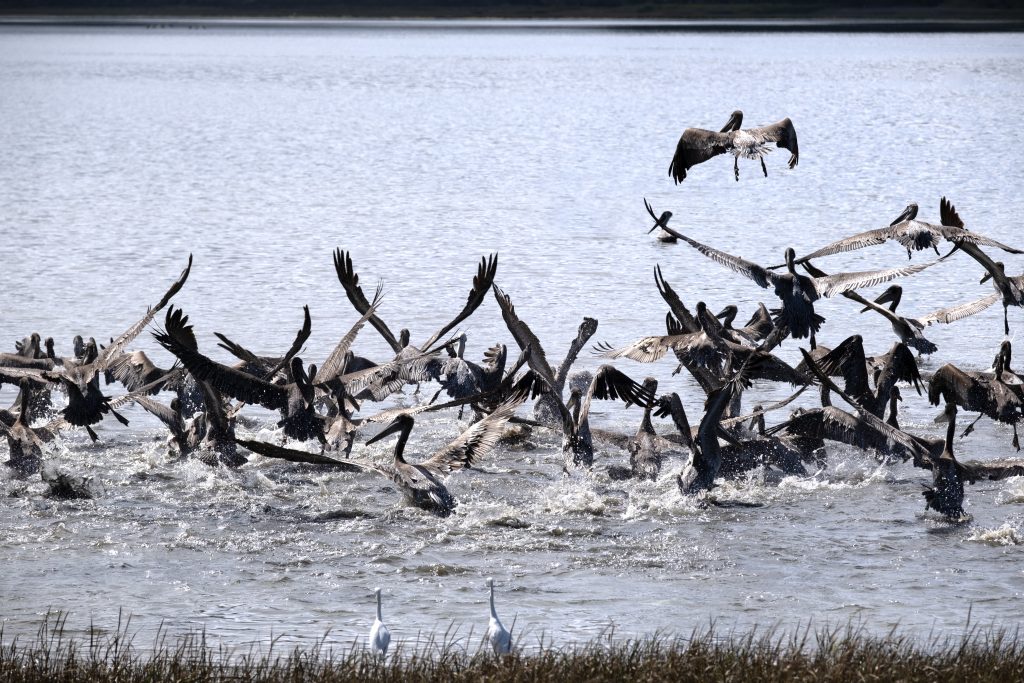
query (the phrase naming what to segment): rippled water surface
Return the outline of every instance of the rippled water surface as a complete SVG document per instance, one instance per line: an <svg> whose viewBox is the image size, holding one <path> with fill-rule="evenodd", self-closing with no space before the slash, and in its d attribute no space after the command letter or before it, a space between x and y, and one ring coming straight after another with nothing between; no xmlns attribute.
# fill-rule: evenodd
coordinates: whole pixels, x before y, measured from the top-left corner
<svg viewBox="0 0 1024 683"><path fill-rule="evenodd" d="M949 195L970 228L1021 246L1023 130L1013 121L1024 94L1024 42L1019 35L791 34L429 28L251 28L0 29L0 346L38 330L66 354L73 334L109 338L143 315L194 253L193 275L176 300L190 315L205 350L219 358L214 330L262 352L279 353L289 344L309 303L314 325L304 356L319 363L357 317L333 275L331 250L349 248L364 282L386 281L382 318L421 341L462 307L479 256L499 252L498 280L554 358L561 357L584 314L600 319L596 340L619 344L663 330L665 309L651 278L655 263L688 303L739 304L743 319L769 294L684 246L665 246L648 237L644 197L693 237L763 264L776 263L787 245L805 251L852 232L886 225L912 200L936 223L940 196ZM351 642L370 627L373 586L384 587L386 619L396 637L486 626L485 576L497 577L499 612L521 632L561 642L590 639L612 624L619 635L686 631L713 621L728 627L858 622L874 632L959 633L967 620L1015 627L1024 608L1024 479L978 483L966 491L970 524L952 526L922 511L923 472L834 446L827 469L807 477L752 476L723 484L719 497L765 504L759 509L700 509L677 493L675 459L656 483L612 483L603 470L629 457L612 443L599 443L594 474L562 478L556 436L537 432L526 446L501 446L480 468L449 479L459 510L444 521L405 507L384 480L256 459L236 472L167 459L162 428L139 409L129 408L130 427L106 421L94 446L80 433L65 434L50 456L101 483L104 495L89 502L51 502L38 479L0 472L0 610L6 634L30 632L47 608L69 610L71 626L112 625L121 607L142 627L198 628L236 644L275 635ZM768 156L768 179L748 160L737 183L725 157L696 167L678 188L665 174L679 134L687 125L718 129L737 107L751 125L792 117L799 133L801 164L787 171L784 150ZM958 256L906 281L903 308L914 315L987 294L978 265ZM953 326L927 330L940 351L921 365L986 368L1002 337L999 307ZM818 342L831 346L859 330L870 353L886 351L893 341L888 325L839 298L818 306L828 320ZM679 391L695 424L701 412L702 392L667 359L656 365L619 364L638 378L654 373L664 391ZM473 359L497 341L513 344L490 297L465 326ZM956 447L962 458L1011 457L1009 429L985 421ZM821 260L822 269L857 270L906 263L902 249L888 245ZM419 420L411 448L428 453L461 429L455 415ZM906 389L903 421L912 431L939 436L928 401ZM635 430L640 412L596 403L594 424L623 433ZM388 347L368 328L356 343L360 353L383 358ZM249 410L258 437L276 439L272 414ZM135 344L166 366L171 360L146 333ZM756 386L748 403L784 396L786 387ZM359 439L358 457L387 457L390 441L366 448ZM798 345L788 340L780 354L795 363ZM1010 326L1022 330L1024 314L1014 309ZM585 353L579 367L595 369L599 361Z"/></svg>

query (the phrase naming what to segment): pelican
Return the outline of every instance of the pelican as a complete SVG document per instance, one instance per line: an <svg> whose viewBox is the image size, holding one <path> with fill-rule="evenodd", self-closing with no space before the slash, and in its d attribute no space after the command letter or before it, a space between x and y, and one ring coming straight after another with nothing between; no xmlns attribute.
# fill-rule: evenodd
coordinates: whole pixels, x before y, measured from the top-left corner
<svg viewBox="0 0 1024 683"><path fill-rule="evenodd" d="M677 184L685 179L690 168L725 152L734 154L734 174L737 182L739 178L738 161L740 157L759 160L765 177L768 173L763 158L771 149L767 145L773 141L777 147L787 149L792 153L787 166L791 169L798 165L799 155L796 131L790 119L786 118L774 124L748 129L741 129L743 114L738 110L733 112L728 122L719 132L696 128L687 128L681 135L669 169L669 174Z"/></svg>
<svg viewBox="0 0 1024 683"><path fill-rule="evenodd" d="M843 292L843 296L864 306L861 312L873 310L888 320L894 333L903 343L917 350L919 354L929 355L937 351L937 346L931 341L926 338L922 332L925 326L937 321L933 314L922 319L906 318L897 314L896 310L902 298L902 287L898 285L891 285L878 297L872 302L854 291ZM827 275L808 261L802 264L805 270L814 277L819 277ZM880 306L884 303L890 303L888 308Z"/></svg>
<svg viewBox="0 0 1024 683"><path fill-rule="evenodd" d="M992 246L1014 254L1024 253L1020 250L979 234L966 230L948 199L942 196L940 204L941 225L915 220L918 210L917 203L911 203L898 218L886 227L864 232L836 241L797 259L795 263L801 263L824 256L851 251L883 243L890 240L898 241L907 251L908 258L912 257L912 250L932 249L938 254L938 244L942 239L957 245L966 244ZM778 264L773 269L782 268Z"/></svg>
<svg viewBox="0 0 1024 683"><path fill-rule="evenodd" d="M369 644L371 651L375 657L382 660L386 657L391 637L389 629L382 621L381 588L374 588L376 603L376 616L369 634Z"/></svg>
<svg viewBox="0 0 1024 683"><path fill-rule="evenodd" d="M705 403L705 413L698 428L697 437L690 459L677 479L678 488L685 496L711 489L722 465L722 455L718 435L721 430L720 423L723 414L735 395L741 392L749 383L746 377L747 362L738 370L724 386L710 393Z"/></svg>
<svg viewBox="0 0 1024 683"><path fill-rule="evenodd" d="M782 433L814 439L825 439L841 442L862 449L870 448L887 453L899 445L915 460L928 457L927 449L912 436L893 427L877 417L834 383L826 371L815 362L806 350L800 349L806 365L819 379L822 383L841 397L856 411L856 415L831 406L818 409L796 411L788 421L766 430L766 434L774 435Z"/></svg>
<svg viewBox="0 0 1024 683"><path fill-rule="evenodd" d="M490 615L486 637L496 655L510 654L512 643L511 633L504 628L496 613L494 603L494 578L487 578L486 582L489 592Z"/></svg>
<svg viewBox="0 0 1024 683"><path fill-rule="evenodd" d="M958 520L966 516L962 506L964 497L963 478L960 466L953 453L952 446L955 437L957 408L955 403L947 403L944 412L944 419L948 421L947 431L943 451L937 460L932 463L933 481L932 487L926 487L922 493L926 501L925 509L933 509L948 518Z"/></svg>
<svg viewBox="0 0 1024 683"><path fill-rule="evenodd" d="M829 297L859 288L871 286L916 273L937 262L884 270L840 273L821 277L810 277L797 274L795 270L795 251L789 247L785 253L787 272L779 274L754 263L710 247L683 235L666 226L666 230L682 239L710 259L752 280L763 288L774 287L775 294L783 301L781 309L772 309L773 323L796 339L810 337L811 349L816 347L815 335L826 318L815 313L813 302L822 297Z"/></svg>
<svg viewBox="0 0 1024 683"><path fill-rule="evenodd" d="M660 216L656 215L651 205L645 198L644 201L645 207L648 213L655 222L653 226L648 232L649 233L660 227L664 226L674 214L670 211L664 211ZM662 242L673 243L677 241L675 237L663 231L658 234L658 240Z"/></svg>
<svg viewBox="0 0 1024 683"><path fill-rule="evenodd" d="M635 435L627 440L626 447L630 455L630 468L615 466L608 467L609 475L614 479L640 478L652 480L656 480L661 469L662 463L662 456L658 443L659 438L654 429L651 420L651 413L655 403L653 399L658 386L657 380L652 377L646 377L643 383L643 387L652 397L652 401L645 405L641 423ZM685 420L685 412L682 419Z"/></svg>
<svg viewBox="0 0 1024 683"><path fill-rule="evenodd" d="M466 303L457 316L438 330L423 344L418 347L413 347L415 351L427 351L447 333L468 317L479 307L492 284L497 270L498 259L497 254L482 258ZM334 253L334 263L337 276L349 300L360 314L366 314L371 305L359 285L359 278L353 267L351 253L338 248ZM410 343L410 332L406 329L401 330L398 339L378 316L373 313L368 320L396 353L400 354Z"/></svg>
<svg viewBox="0 0 1024 683"><path fill-rule="evenodd" d="M851 335L834 349L817 361L822 371L831 376L837 372L844 378L846 394L851 396L864 408L877 417L882 417L888 404L891 392L897 381L911 382L920 395L922 380L914 357L905 345L897 341L886 354L880 358L880 369L875 379L875 389L873 393L869 386L867 362L863 348L863 338L859 335Z"/></svg>
<svg viewBox="0 0 1024 683"><path fill-rule="evenodd" d="M281 386L212 360L198 351L196 339L187 315L172 306L165 315L165 331L153 333L157 341L175 356L198 381L206 383L223 394L246 403L257 403L270 410L281 410L282 418L278 424L283 427L286 435L295 439L304 440L316 438L325 444L324 418L316 413L313 406L316 365L311 365L307 374L299 357L293 357L290 362L291 382Z"/></svg>
<svg viewBox="0 0 1024 683"><path fill-rule="evenodd" d="M400 415L386 428L365 443L370 445L395 433L399 434L391 465L369 465L364 468L387 476L399 487L407 502L442 517L447 517L453 512L457 502L441 480L445 475L469 467L492 450L501 436L503 426L526 399L526 392L517 392L496 410L476 423L447 445L436 451L427 459L419 463L410 463L405 460L404 450L415 419L409 415ZM347 461L358 465L358 461Z"/></svg>
<svg viewBox="0 0 1024 683"><path fill-rule="evenodd" d="M560 419L563 433L562 451L564 462L563 468L566 472L575 467L591 467L593 463L593 448L588 419L592 398L621 400L628 406L633 404L644 405L653 399L639 384L611 365L602 365L585 391L580 387L574 388L568 401L563 401L561 394L562 388L546 359L538 338L524 321L520 319L509 296L494 283L492 288L507 327L521 349L531 348L527 363L548 388L550 397ZM577 352L597 328L597 320L585 318L579 333L570 350L570 355L573 360ZM559 369L559 378L563 371L567 372L572 360L568 357Z"/></svg>
<svg viewBox="0 0 1024 683"><path fill-rule="evenodd" d="M1024 400L1019 385L1003 382L1000 372L991 379L972 373L965 372L952 364L945 364L936 371L929 381L928 388L928 397L931 405L939 405L940 401L959 406L966 410L979 412L979 418L984 414L992 419L1012 426L1014 434L1012 444L1019 452L1020 448L1017 425L1023 416ZM963 434L968 435L973 429L973 422Z"/></svg>

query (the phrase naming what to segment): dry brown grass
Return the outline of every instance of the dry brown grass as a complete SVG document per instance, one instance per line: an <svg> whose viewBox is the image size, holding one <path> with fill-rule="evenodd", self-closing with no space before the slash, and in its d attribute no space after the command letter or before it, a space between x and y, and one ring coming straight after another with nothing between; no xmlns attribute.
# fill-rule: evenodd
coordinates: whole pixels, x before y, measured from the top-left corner
<svg viewBox="0 0 1024 683"><path fill-rule="evenodd" d="M871 636L856 628L811 631L782 635L774 631L720 637L712 627L685 637L653 636L639 640L619 641L609 637L588 644L559 648L543 645L525 647L521 643L516 654L498 658L483 650L470 652L446 634L413 650L398 648L386 662L377 662L359 646L340 653L319 645L277 653L273 642L263 651L240 652L208 644L202 632L170 640L159 634L152 648L139 648L133 641L127 619L111 634L73 638L66 635L64 618L57 615L45 618L31 643L7 637L0 630L0 682L192 682L405 681L557 681L561 683L608 681L816 681L1024 681L1024 647L1016 631L971 628L960 638L922 642L893 632L885 637Z"/></svg>

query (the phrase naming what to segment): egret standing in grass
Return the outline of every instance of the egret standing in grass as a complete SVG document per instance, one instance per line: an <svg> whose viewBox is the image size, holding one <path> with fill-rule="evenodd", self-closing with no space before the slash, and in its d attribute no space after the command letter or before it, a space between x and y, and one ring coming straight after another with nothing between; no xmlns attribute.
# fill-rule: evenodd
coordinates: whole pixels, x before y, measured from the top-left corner
<svg viewBox="0 0 1024 683"><path fill-rule="evenodd" d="M511 633L504 628L496 613L494 605L494 582L493 578L487 578L486 583L489 589L490 615L487 633L487 639L496 655L507 654L511 651Z"/></svg>
<svg viewBox="0 0 1024 683"><path fill-rule="evenodd" d="M369 640L369 644L374 656L383 660L386 656L390 640L390 633L388 627L382 622L381 601L381 588L376 588L374 592L376 599L376 617L370 631Z"/></svg>

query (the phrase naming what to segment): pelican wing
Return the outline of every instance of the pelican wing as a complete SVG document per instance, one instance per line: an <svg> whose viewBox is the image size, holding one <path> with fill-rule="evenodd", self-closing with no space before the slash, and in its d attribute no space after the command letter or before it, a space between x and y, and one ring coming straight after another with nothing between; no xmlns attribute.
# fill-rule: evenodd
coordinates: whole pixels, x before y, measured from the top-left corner
<svg viewBox="0 0 1024 683"><path fill-rule="evenodd" d="M359 319L340 340L318 371L316 380L318 384L325 384L339 375L344 369L346 357L356 337L366 322L372 318L382 299L382 282L378 286L372 303Z"/></svg>
<svg viewBox="0 0 1024 683"><path fill-rule="evenodd" d="M438 331L426 342L420 347L428 351L434 343L461 322L470 316L482 303L495 278L499 257L495 254L488 257L482 257L465 306L453 320Z"/></svg>
<svg viewBox="0 0 1024 683"><path fill-rule="evenodd" d="M856 416L832 406L805 412L793 417L788 421L775 426L765 432L771 436L783 431L795 435L818 439L825 439L842 443L861 449L887 450L896 444L906 445L914 444L916 450L920 449L911 436L891 426L868 413L862 413Z"/></svg>
<svg viewBox="0 0 1024 683"><path fill-rule="evenodd" d="M765 126L749 129L750 134L769 142L775 142L777 147L786 149L792 153L788 163L788 167L792 170L799 162L799 151L796 131L791 120L787 117L779 122Z"/></svg>
<svg viewBox="0 0 1024 683"><path fill-rule="evenodd" d="M265 442L252 440L236 439L237 444L259 455L270 458L281 459L292 462L326 465L348 472L357 472L378 471L375 466L355 460L338 460L324 455L280 446Z"/></svg>
<svg viewBox="0 0 1024 683"><path fill-rule="evenodd" d="M784 399L760 408L748 414L736 417L720 420L720 425L725 428L744 422L756 416L768 413L782 408L788 405L802 394L812 384L808 383L799 388L796 392Z"/></svg>
<svg viewBox="0 0 1024 683"><path fill-rule="evenodd" d="M362 389L369 389L375 401L379 401L402 388L406 383L426 381L435 378L436 372L431 372L432 368L439 361L434 353L420 353L411 355L401 355L389 362L340 376L340 380L345 383L347 392L352 395L359 393Z"/></svg>
<svg viewBox="0 0 1024 683"><path fill-rule="evenodd" d="M998 291L977 300L937 310L916 319L921 323L928 325L935 323L949 324L980 312L988 308L1000 300L1002 296Z"/></svg>
<svg viewBox="0 0 1024 683"><path fill-rule="evenodd" d="M795 260L795 263L803 263L809 260L838 253L851 251L881 244L894 237L895 227L886 227L867 231L842 239L829 244ZM785 264L781 264L772 268L783 268Z"/></svg>
<svg viewBox="0 0 1024 683"><path fill-rule="evenodd" d="M680 138L668 172L676 184L680 183L686 178L687 170L693 166L706 161L731 149L732 134L728 132L724 133L695 128L686 128Z"/></svg>
<svg viewBox="0 0 1024 683"><path fill-rule="evenodd" d="M933 261L923 264L918 264L897 268L881 270L841 273L812 279L813 285L817 293L821 296L828 297L845 292L861 288L874 286L897 278L911 275L921 271L933 265L939 261Z"/></svg>
<svg viewBox="0 0 1024 683"><path fill-rule="evenodd" d="M541 377L553 390L556 386L556 381L552 368L547 359L540 341L525 322L519 318L509 297L497 284L492 284L492 291L502 313L503 318L508 328L521 350L531 347L531 351L528 361L529 367Z"/></svg>
<svg viewBox="0 0 1024 683"><path fill-rule="evenodd" d="M701 329L695 318L683 303L675 291L663 277L661 272L660 265L655 265L655 279L658 290L662 297L668 305L674 315L684 327L686 332L694 332Z"/></svg>
<svg viewBox="0 0 1024 683"><path fill-rule="evenodd" d="M1022 254L1024 251L1007 245L996 240L964 229L962 230L956 229L943 232L946 239L957 244L965 242L977 245L989 246L998 248L1012 254Z"/></svg>
<svg viewBox="0 0 1024 683"><path fill-rule="evenodd" d="M311 334L311 319L308 305L304 305L304 320L303 325L298 332L291 346L282 359L278 362L274 368L267 373L267 379L272 379L275 374L281 369L289 366L292 359L301 349Z"/></svg>
<svg viewBox="0 0 1024 683"><path fill-rule="evenodd" d="M148 310L146 315L103 348L92 365L98 370L105 368L110 360L120 355L126 345L136 338L155 316L184 285L190 273L192 262L192 256L190 253L187 265L179 277L171 286L157 304Z"/></svg>
<svg viewBox="0 0 1024 683"><path fill-rule="evenodd" d="M351 254L337 247L334 253L334 263L337 276L346 293L349 300L360 314L365 314L371 306L358 283L360 277L355 273L352 262ZM396 337L379 317L374 314L368 320L397 354L403 348Z"/></svg>
<svg viewBox="0 0 1024 683"><path fill-rule="evenodd" d="M471 466L489 453L496 445L502 434L504 425L513 415L518 407L524 403L529 394L524 391L517 391L489 415L474 424L453 441L436 452L420 465L440 474L446 474Z"/></svg>
<svg viewBox="0 0 1024 683"><path fill-rule="evenodd" d="M767 288L782 277L754 263L718 250L691 239L673 229L666 227L665 230L686 242L710 259L752 280L763 288Z"/></svg>
<svg viewBox="0 0 1024 683"><path fill-rule="evenodd" d="M219 391L235 399L251 404L256 403L272 410L286 407L288 402L288 393L286 389L210 359L198 351L192 326L187 324L189 319L181 310L171 307L165 318L165 331L154 333L155 338L163 347L176 356L185 368L200 382L208 383Z"/></svg>
<svg viewBox="0 0 1024 683"><path fill-rule="evenodd" d="M927 451L910 435L889 425L861 406L852 398L838 387L818 365L806 350L801 348L800 350L808 367L814 372L822 383L841 397L848 403L857 410L858 416L866 427L859 430L865 435L870 434L869 429L884 436L886 445L890 447L900 445L907 449L908 453L915 454L921 458L928 457ZM839 410L834 408L828 408L822 410Z"/></svg>
<svg viewBox="0 0 1024 683"><path fill-rule="evenodd" d="M601 400L622 400L627 407L634 404L646 406L654 402L655 397L653 393L611 365L605 365L601 366L595 375L581 404L577 425L583 424L587 419L593 398Z"/></svg>

